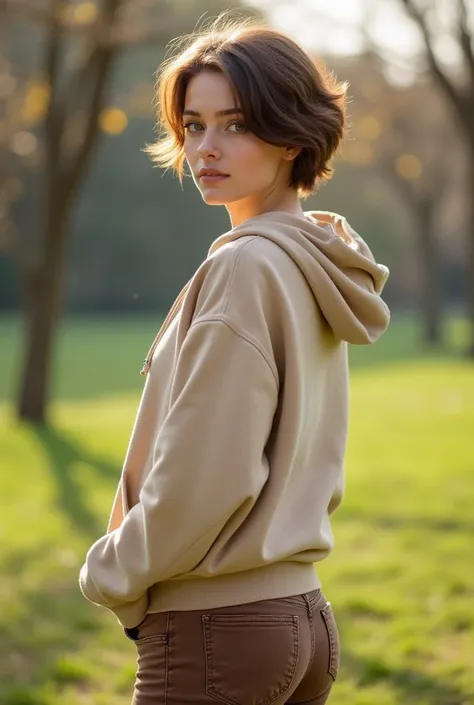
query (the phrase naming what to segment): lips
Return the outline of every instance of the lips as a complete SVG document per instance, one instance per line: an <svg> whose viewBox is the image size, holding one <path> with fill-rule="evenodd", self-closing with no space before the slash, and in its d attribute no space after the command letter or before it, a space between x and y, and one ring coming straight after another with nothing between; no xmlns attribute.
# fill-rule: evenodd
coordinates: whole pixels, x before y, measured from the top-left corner
<svg viewBox="0 0 474 705"><path fill-rule="evenodd" d="M199 178L204 179L220 179L228 177L229 175L222 172L216 169L206 168L201 168L198 173Z"/></svg>

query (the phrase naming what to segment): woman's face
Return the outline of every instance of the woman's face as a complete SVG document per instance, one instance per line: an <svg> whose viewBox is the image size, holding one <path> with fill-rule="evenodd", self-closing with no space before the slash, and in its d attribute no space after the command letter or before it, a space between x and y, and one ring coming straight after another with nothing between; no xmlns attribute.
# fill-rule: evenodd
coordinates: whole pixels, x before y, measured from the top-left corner
<svg viewBox="0 0 474 705"><path fill-rule="evenodd" d="M206 203L210 205L226 205L247 199L264 201L277 190L288 189L291 167L291 156L286 148L273 146L261 140L247 130L228 79L218 71L202 71L190 80L186 91L183 121L185 128L184 152L195 182ZM218 170L224 177L199 174L203 169Z"/></svg>

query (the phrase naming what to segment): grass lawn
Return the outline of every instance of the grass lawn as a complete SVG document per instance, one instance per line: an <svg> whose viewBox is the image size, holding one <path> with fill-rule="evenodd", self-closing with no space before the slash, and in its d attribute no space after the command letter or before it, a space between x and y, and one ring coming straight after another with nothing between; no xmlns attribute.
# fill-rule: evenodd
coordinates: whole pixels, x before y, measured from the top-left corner
<svg viewBox="0 0 474 705"><path fill-rule="evenodd" d="M333 522L337 550L318 567L326 593L333 603L342 639L342 668L330 701L332 705L468 705L474 704L474 439L474 365L455 357L415 354L414 325L402 321L373 349L354 351L346 497ZM111 615L88 604L78 592L77 575L88 547L104 529L134 417L141 383L138 372L155 324L146 319L137 323L124 322L69 325L59 347L52 429L42 430L15 424L6 400L0 408L0 495L2 499L0 530L0 705L129 705L136 653ZM13 389L16 323L0 321L10 331L0 356L0 398ZM459 341L463 333L457 323L452 330Z"/></svg>
<svg viewBox="0 0 474 705"><path fill-rule="evenodd" d="M59 399L77 400L129 393L139 394L144 380L139 374L143 361L163 318L156 316L133 317L83 318L68 318L61 324L55 349L52 383L52 398ZM461 353L467 341L467 329L463 320L455 316L446 319L445 336L450 348L443 351L421 352L419 342L419 330L414 317L406 316L396 320L377 344L373 346L352 346L351 351L351 362L354 369L391 362L450 358ZM0 401L11 399L16 391L22 358L21 353L22 331L18 318L0 317Z"/></svg>

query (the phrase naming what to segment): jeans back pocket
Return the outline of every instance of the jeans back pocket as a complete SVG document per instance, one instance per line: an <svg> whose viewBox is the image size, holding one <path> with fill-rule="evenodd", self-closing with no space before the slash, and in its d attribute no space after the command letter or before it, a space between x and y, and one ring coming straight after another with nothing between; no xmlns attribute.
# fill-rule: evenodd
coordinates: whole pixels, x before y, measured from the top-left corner
<svg viewBox="0 0 474 705"><path fill-rule="evenodd" d="M281 696L289 689L294 679L299 657L299 620L298 616L266 615L204 614L202 618L205 644L206 668L206 692L212 697L229 705L268 705Z"/></svg>

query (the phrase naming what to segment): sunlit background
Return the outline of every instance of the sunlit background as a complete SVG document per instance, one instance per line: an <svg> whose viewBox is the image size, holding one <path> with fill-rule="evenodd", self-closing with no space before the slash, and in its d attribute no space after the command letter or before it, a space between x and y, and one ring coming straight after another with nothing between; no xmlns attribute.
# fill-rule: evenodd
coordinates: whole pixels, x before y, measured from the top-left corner
<svg viewBox="0 0 474 705"><path fill-rule="evenodd" d="M226 210L205 206L189 177L181 187L172 174L153 168L143 148L154 139L154 76L172 38L193 30L226 9L264 17L268 24L291 34L317 59L323 59L341 80L349 81L349 136L335 161L335 176L307 201L305 207L342 212L392 273L384 294L394 316L390 329L375 347L351 350L352 388L346 500L334 519L336 551L319 569L338 619L343 647L341 669L330 701L337 705L466 705L474 703L474 572L473 568L474 444L474 67L474 4L469 0L253 0L248 4L193 0L0 0L0 495L3 501L0 536L0 702L4 705L123 705L130 701L135 656L111 617L83 602L75 581L87 547L103 533L141 390L140 363L174 297L205 257L211 241L230 227Z"/></svg>

